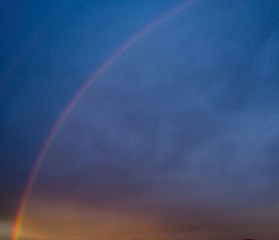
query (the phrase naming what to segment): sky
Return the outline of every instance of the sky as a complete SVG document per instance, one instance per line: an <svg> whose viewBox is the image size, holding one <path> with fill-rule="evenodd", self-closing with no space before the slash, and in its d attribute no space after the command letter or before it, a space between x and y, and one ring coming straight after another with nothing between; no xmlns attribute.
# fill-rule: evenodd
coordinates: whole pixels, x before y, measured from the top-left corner
<svg viewBox="0 0 279 240"><path fill-rule="evenodd" d="M247 1L195 0L152 28L144 27L186 1L63 1L56 3L6 1L1 2L1 37L0 81L1 132L0 171L0 240L9 239L17 211L32 168L48 134L67 105L83 84L87 82L107 59L113 59L81 97L60 127L42 159L26 204L20 240L52 239L91 239L108 240L114 238L121 240L130 239L146 240L161 239L188 240L278 239L279 204L278 145L279 131L278 94L279 32L278 1ZM121 45L125 50L115 58L110 57ZM124 45L134 36L141 36L137 41ZM142 29L149 29L145 34L137 35Z"/></svg>

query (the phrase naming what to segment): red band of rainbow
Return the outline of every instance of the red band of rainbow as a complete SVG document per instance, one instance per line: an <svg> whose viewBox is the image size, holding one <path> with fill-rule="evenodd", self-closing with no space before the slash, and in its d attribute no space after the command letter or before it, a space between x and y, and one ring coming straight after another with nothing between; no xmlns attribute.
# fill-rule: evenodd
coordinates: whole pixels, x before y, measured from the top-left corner
<svg viewBox="0 0 279 240"><path fill-rule="evenodd" d="M20 236L22 228L23 218L24 220L25 207L27 203L29 195L32 189L33 183L36 178L38 172L40 168L41 163L48 149L58 132L60 128L63 124L70 113L80 99L89 88L96 79L105 72L108 67L120 57L123 53L155 28L174 16L190 5L193 1L188 0L179 5L172 9L162 16L158 18L146 26L140 31L134 35L127 41L109 57L107 59L93 74L78 91L71 100L66 107L62 113L59 117L57 121L48 135L35 162L31 171L30 177L24 190L23 195L19 204L19 208L14 224L12 232L11 240L18 240Z"/></svg>

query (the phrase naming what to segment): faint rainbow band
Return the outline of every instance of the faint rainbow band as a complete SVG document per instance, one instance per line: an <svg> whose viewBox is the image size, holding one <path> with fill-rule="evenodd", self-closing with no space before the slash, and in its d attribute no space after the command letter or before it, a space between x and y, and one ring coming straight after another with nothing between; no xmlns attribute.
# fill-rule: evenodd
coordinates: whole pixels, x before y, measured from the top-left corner
<svg viewBox="0 0 279 240"><path fill-rule="evenodd" d="M48 135L36 159L31 171L30 176L27 183L20 201L19 206L18 212L16 216L12 232L11 240L18 240L21 233L25 210L29 195L32 189L33 183L36 178L38 172L42 161L48 149L67 117L80 99L90 87L95 80L106 71L106 69L120 57L123 53L137 42L143 37L154 29L180 12L184 9L192 4L195 0L188 0L170 10L166 13L153 21L146 26L140 31L134 35L129 39L119 48L108 57L104 63L100 65L90 78L84 84L77 92L68 104L61 114L51 130Z"/></svg>

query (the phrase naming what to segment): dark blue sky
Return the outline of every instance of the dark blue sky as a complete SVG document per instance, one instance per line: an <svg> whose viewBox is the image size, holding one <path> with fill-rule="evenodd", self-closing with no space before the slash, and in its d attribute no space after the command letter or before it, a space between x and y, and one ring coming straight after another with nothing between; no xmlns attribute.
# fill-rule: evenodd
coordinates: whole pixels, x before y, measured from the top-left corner
<svg viewBox="0 0 279 240"><path fill-rule="evenodd" d="M1 1L1 8L1 95L1 159L1 190L5 201L13 202L11 211L14 212L16 204L24 186L31 167L47 134L67 103L78 89L98 66L116 49L132 35L148 23L162 14L169 8L178 3L171 3L167 1L156 2L142 1L138 3L134 1L127 2L101 1L50 1L46 3L35 1Z"/></svg>
<svg viewBox="0 0 279 240"><path fill-rule="evenodd" d="M119 239L137 234L136 229L145 229L144 219L148 219L150 228L140 239L157 238L159 233L170 239L238 239L248 237L278 240L279 233L275 226L278 222L279 204L278 182L279 96L278 89L279 65L279 3L275 1L209 1L197 1L168 21L163 23L130 48L103 73L81 99L58 133L43 162L30 199L25 224L26 234L38 234L52 239L66 233L56 227L71 215L73 222L68 224L77 224L77 218L103 227L101 219L111 219L111 231L124 233ZM50 129L74 94L108 56L148 23L157 18L183 1L62 1L49 3L5 1L1 5L1 86L0 93L1 118L0 221L9 225L14 217L19 199L35 159ZM117 229L116 218L122 225L132 218L130 229ZM82 237L87 239L94 231L77 227ZM85 213L97 211L98 220ZM96 235L105 240L110 237L101 234L97 228ZM46 229L53 229L47 236Z"/></svg>

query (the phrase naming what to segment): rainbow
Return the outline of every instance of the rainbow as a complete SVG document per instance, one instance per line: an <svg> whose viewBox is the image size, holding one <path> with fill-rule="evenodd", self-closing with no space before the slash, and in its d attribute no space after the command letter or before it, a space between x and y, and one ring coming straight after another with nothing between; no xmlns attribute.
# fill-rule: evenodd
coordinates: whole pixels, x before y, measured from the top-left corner
<svg viewBox="0 0 279 240"><path fill-rule="evenodd" d="M61 127L72 110L81 98L87 91L95 80L100 76L126 51L137 42L154 29L180 12L184 9L192 4L194 0L188 0L170 10L166 13L153 21L147 25L141 30L129 39L119 48L109 56L103 64L102 63L93 74L76 93L61 114L51 130L48 135L36 159L31 171L30 176L27 183L21 198L17 215L16 216L12 232L11 240L18 240L21 233L25 210L26 205L35 179L40 168L41 163L48 149L58 132Z"/></svg>

